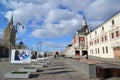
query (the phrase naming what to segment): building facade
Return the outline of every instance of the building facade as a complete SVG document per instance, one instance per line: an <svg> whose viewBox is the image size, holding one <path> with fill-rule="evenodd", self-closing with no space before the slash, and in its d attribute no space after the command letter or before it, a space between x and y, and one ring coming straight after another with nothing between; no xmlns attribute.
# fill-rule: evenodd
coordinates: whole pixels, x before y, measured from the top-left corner
<svg viewBox="0 0 120 80"><path fill-rule="evenodd" d="M88 49L89 55L100 57L105 58L113 58L117 59L120 58L120 12L118 13L108 20L99 26L90 33L87 35L88 45Z"/></svg>
<svg viewBox="0 0 120 80"><path fill-rule="evenodd" d="M76 31L76 33L73 38L72 40L72 44L67 46L66 51L66 55L71 57L72 56L77 56L84 55L82 56L87 55L88 55L88 51L87 38L87 34L89 34L90 30L88 27L87 22L84 14L84 17L82 21L82 28L81 29Z"/></svg>
<svg viewBox="0 0 120 80"><path fill-rule="evenodd" d="M83 56L87 54L89 56L93 56L105 58L112 58L116 59L120 58L120 12L119 12L113 16L108 20L106 21L102 24L92 31L90 33L90 29L88 28L86 19L84 18L82 22L82 28L80 30L76 31L76 33L72 40L72 46L66 48L67 52L66 54L73 55L78 55Z"/></svg>

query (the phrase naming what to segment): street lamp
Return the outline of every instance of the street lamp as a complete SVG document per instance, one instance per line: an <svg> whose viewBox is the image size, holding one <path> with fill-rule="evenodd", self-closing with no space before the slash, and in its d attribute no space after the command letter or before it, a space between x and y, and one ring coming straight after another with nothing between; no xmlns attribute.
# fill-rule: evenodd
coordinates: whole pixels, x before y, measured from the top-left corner
<svg viewBox="0 0 120 80"><path fill-rule="evenodd" d="M42 41L39 42L40 46L39 49L40 47L40 51L41 53L41 48L43 43Z"/></svg>
<svg viewBox="0 0 120 80"><path fill-rule="evenodd" d="M8 25L9 29L8 27L9 31L9 70L10 72L10 67L11 53L11 46L13 43L15 46L15 41L16 37L17 29L19 26L23 28L24 30L24 26L19 22L13 22L13 15L12 13L11 19ZM6 17L5 20L8 20ZM13 39L14 39L14 40L13 41ZM12 41L12 44L11 43Z"/></svg>

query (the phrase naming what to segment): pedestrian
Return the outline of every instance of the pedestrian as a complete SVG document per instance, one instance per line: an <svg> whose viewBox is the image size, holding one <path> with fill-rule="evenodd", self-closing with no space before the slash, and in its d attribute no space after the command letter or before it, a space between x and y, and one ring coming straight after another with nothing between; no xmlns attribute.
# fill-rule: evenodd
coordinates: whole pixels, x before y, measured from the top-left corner
<svg viewBox="0 0 120 80"><path fill-rule="evenodd" d="M85 58L88 59L88 55L86 54L85 53Z"/></svg>
<svg viewBox="0 0 120 80"><path fill-rule="evenodd" d="M54 55L54 59L56 59L56 55Z"/></svg>

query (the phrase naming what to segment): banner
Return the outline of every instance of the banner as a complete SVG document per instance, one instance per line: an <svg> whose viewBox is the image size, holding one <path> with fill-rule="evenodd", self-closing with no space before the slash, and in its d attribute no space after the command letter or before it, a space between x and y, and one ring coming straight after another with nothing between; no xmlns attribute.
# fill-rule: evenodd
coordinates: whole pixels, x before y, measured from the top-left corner
<svg viewBox="0 0 120 80"><path fill-rule="evenodd" d="M37 61L37 51L31 51L31 61Z"/></svg>
<svg viewBox="0 0 120 80"><path fill-rule="evenodd" d="M43 60L44 58L44 52L37 51L39 52L37 52L38 56L38 60Z"/></svg>
<svg viewBox="0 0 120 80"><path fill-rule="evenodd" d="M19 49L12 49L11 52L11 63L30 63L31 55L31 50Z"/></svg>

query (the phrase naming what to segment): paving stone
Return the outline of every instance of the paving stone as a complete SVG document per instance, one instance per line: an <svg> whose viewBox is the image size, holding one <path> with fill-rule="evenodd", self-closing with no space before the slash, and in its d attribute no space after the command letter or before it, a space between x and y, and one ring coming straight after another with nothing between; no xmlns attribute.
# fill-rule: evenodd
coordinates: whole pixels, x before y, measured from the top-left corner
<svg viewBox="0 0 120 80"><path fill-rule="evenodd" d="M41 71L32 73L34 74L32 78L26 79L29 80L120 80L120 78L116 78L104 79L96 78L90 79L83 73L73 67L68 63L67 63L66 59L62 59L63 58L59 59L55 59L50 62L47 67L40 67L39 70ZM0 62L0 67L3 67L1 68L0 69L0 80L8 80L3 78L4 73L8 72L8 63L6 62L4 63ZM26 66L30 66L28 65L11 65L11 70L18 70L18 69ZM27 80L25 79L7 79L10 80Z"/></svg>

